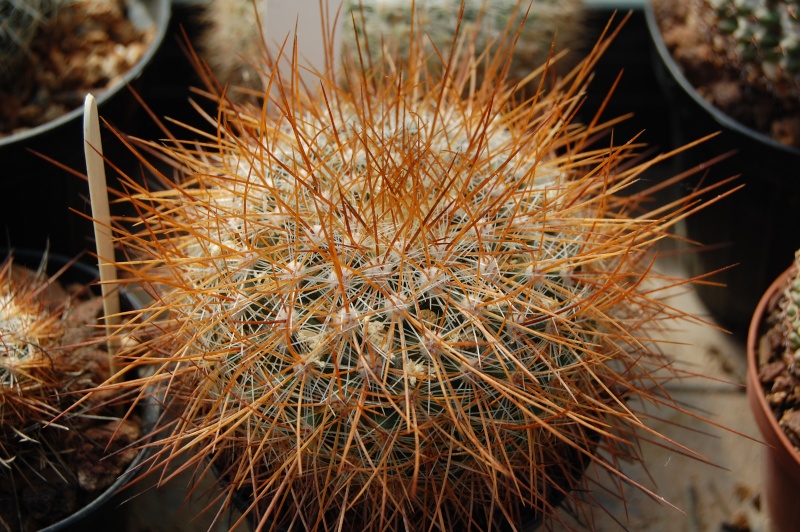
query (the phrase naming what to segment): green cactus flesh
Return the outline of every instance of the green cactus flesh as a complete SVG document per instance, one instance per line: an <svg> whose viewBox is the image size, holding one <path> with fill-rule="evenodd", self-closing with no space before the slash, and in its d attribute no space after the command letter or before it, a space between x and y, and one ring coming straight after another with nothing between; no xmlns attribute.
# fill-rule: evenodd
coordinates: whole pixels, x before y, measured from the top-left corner
<svg viewBox="0 0 800 532"><path fill-rule="evenodd" d="M745 66L749 65L765 76L768 81L775 83L791 83L796 87L800 86L800 5L797 0L706 0L707 4L713 9L718 19L718 27L733 40L734 45L731 51L736 60Z"/></svg>
<svg viewBox="0 0 800 532"><path fill-rule="evenodd" d="M800 252L797 252L795 259L793 274L789 279L786 288L784 292L781 319L784 328L784 332L789 352L796 360L800 361ZM795 373L800 372L797 366L795 366Z"/></svg>

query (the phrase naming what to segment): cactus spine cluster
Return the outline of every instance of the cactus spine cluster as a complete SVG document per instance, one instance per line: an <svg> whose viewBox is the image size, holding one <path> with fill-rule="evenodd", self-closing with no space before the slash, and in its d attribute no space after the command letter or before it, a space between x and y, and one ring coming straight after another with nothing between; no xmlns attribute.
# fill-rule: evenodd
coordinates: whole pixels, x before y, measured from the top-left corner
<svg viewBox="0 0 800 532"><path fill-rule="evenodd" d="M59 315L62 310L49 308L43 298L43 282L48 279L37 278L23 270L13 268L11 260L5 260L0 271L0 332L3 348L0 354L0 417L5 432L17 432L21 435L28 424L50 420L59 412L52 407L50 398L58 388L56 373L57 359L51 361L49 352L63 334L63 328ZM5 455L3 461L14 458Z"/></svg>
<svg viewBox="0 0 800 532"><path fill-rule="evenodd" d="M790 91L796 98L800 89L800 3L796 0L704 0L716 17L714 24L726 38L728 58L741 68L750 82L757 85L768 85L779 95Z"/></svg>
<svg viewBox="0 0 800 532"><path fill-rule="evenodd" d="M618 461L635 454L637 430L647 430L632 398L678 410L660 385L677 375L649 335L662 321L688 317L658 299L659 289L686 281L658 278L653 269L654 248L685 213L678 203L649 211L640 202L648 194L622 193L650 164L629 165L633 145L590 148L589 141L609 126L571 124L592 69L608 42L601 42L574 76L516 106L517 92L501 75L508 49L487 58L483 83L475 85L468 50L450 60L446 73L430 68L422 45L405 63L370 71L346 71L348 92L336 83L340 73L329 72L308 92L273 65L264 66L268 86L261 105L236 104L220 96L217 128L198 143L148 144L185 171L179 178L156 173L165 190L151 190L127 178L124 194L138 216L120 220L118 238L131 260L118 262L128 281L149 287L155 298L119 331L136 339L119 352L126 374L142 368L146 377L114 380L108 387L160 387L172 418L162 427L152 463L158 470L185 456L182 467L215 468L223 478L228 502L238 490L248 494L260 527L354 530L478 530L510 522L519 528L530 516L553 518L557 502L579 488L585 464L618 473ZM422 44L422 32L409 36Z"/></svg>
<svg viewBox="0 0 800 532"><path fill-rule="evenodd" d="M476 54L491 53L492 47L504 41L509 29L519 30L518 41L514 50L508 76L509 81L522 80L534 69L546 63L551 54L551 47L555 45L553 52L571 51L574 57L582 42L584 31L583 21L585 14L582 0L537 0L532 2L469 0L463 2L463 12L460 19L461 3L444 0L419 0L414 3L402 0L346 0L343 17L343 50L345 54L357 55L358 46L374 60L380 60L384 55L404 61L409 57L413 24L422 29L426 37L423 41L432 60L442 69L457 31L472 40L467 46L474 47ZM559 68L560 73L567 72L569 67Z"/></svg>

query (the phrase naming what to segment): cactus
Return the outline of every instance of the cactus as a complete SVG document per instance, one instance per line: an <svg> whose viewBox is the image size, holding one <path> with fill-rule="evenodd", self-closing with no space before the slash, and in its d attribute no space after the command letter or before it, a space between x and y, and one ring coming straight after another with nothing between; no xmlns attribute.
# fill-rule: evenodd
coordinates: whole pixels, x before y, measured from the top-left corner
<svg viewBox="0 0 800 532"><path fill-rule="evenodd" d="M138 416L123 420L116 417L112 407L120 399L114 394L101 394L79 401L83 391L99 385L109 376L109 361L97 325L102 299L94 296L81 284L61 285L61 278L73 265L69 263L52 275L47 274L49 257L45 256L36 270L28 269L15 262L18 257L10 256L0 264L0 469L2 473L0 523L7 530L38 530L66 517L99 496L111 496L103 492L116 481L137 455L137 451L126 447L141 436L141 422Z"/></svg>
<svg viewBox="0 0 800 532"><path fill-rule="evenodd" d="M266 21L267 0L210 0L204 7L200 14L205 26L201 36L201 49L212 73L220 84L232 87L253 87L261 84L257 66L250 62L252 58L261 56L264 39L261 26Z"/></svg>
<svg viewBox="0 0 800 532"><path fill-rule="evenodd" d="M25 55L38 28L54 14L61 0L0 0L0 78L13 78L13 68L25 60Z"/></svg>
<svg viewBox="0 0 800 532"><path fill-rule="evenodd" d="M85 294L67 291L44 271L44 264L36 272L15 264L10 256L0 265L0 337L2 341L0 358L0 462L22 469L27 466L37 470L39 458L44 457L44 463L52 460L52 449L58 447L53 443L64 439L63 420L60 427L45 427L73 401L68 394L97 384L103 377L104 371L90 371L99 362L90 343L80 346L90 335L99 336L89 329L81 333L81 328L95 319L99 308L97 298L85 301Z"/></svg>
<svg viewBox="0 0 800 532"><path fill-rule="evenodd" d="M768 319L771 328L770 333L774 339L773 344L776 348L771 360L765 360L761 362L779 361L793 378L800 378L800 249L795 254L795 259L778 299L773 302ZM775 401L774 407L784 407L782 403Z"/></svg>
<svg viewBox="0 0 800 532"><path fill-rule="evenodd" d="M566 72L576 63L577 49L584 44L584 9L582 0L538 0L532 3L529 12L515 0L492 2L468 0L465 4L460 34L475 36L474 49L482 52L502 40L507 28L514 29L524 21L511 63L509 79L519 81L548 60L555 39L554 53L565 52L559 61L560 72ZM203 55L216 79L223 86L252 88L260 83L258 68L250 59L260 55L265 37L258 22L264 23L267 16L266 1L256 3L259 13L254 14L252 0L211 0L202 12L206 26L201 41ZM352 62L358 38L364 48L377 63L385 52L401 62L408 59L411 30L412 2L401 0L347 0L343 5L341 20L342 52ZM427 51L435 59L434 47L446 54L456 32L460 9L458 1L429 0L416 2L416 24L423 26L429 39Z"/></svg>
<svg viewBox="0 0 800 532"><path fill-rule="evenodd" d="M360 44L363 53L378 61L385 54L393 58L408 58L413 10L414 24L422 28L426 35L425 44L433 62L441 68L446 60L460 19L460 34L475 39L471 44L479 55L501 41L508 28L520 29L509 70L508 79L512 81L522 80L532 71L547 62L551 52L551 45L555 44L554 53L572 51L572 58L583 43L584 30L583 19L585 14L582 0L536 0L531 3L506 0L487 2L480 0L468 0L463 3L463 16L459 19L461 7L458 2L443 0L420 0L415 3L402 0L347 0L344 4L342 46L345 55L355 55ZM559 70L566 73L574 63L562 59L559 64L570 63Z"/></svg>
<svg viewBox="0 0 800 532"><path fill-rule="evenodd" d="M0 271L0 331L3 347L0 357L0 419L2 423L4 437L0 441L0 449L4 456L0 458L5 464L14 460L14 454L7 449L7 441L23 436L30 425L40 426L51 420L59 412L58 405L52 405L53 398L58 397L60 383L57 377L59 356L52 360L49 353L63 334L63 324L60 318L63 309L49 307L42 297L42 288L47 279L29 274L23 269L13 269L11 260L5 260Z"/></svg>
<svg viewBox="0 0 800 532"><path fill-rule="evenodd" d="M686 213L683 202L648 210L641 203L651 192L624 192L654 161L632 164L634 144L590 148L590 141L613 124L582 126L570 123L599 56L609 43L603 39L573 77L515 107L518 91L502 75L503 52L489 59L483 84L471 85L469 49L451 58L447 74L429 67L422 47L398 68L346 73L350 93L337 85L338 73L328 71L308 93L270 64L263 68L269 84L260 106L217 99L219 124L199 142L144 143L184 173L174 178L148 165L165 189L156 190L126 176L120 195L137 215L115 224L120 245L130 259L117 261L126 281L148 287L154 302L131 316L117 334L132 338L119 353L126 366L104 389L159 389L170 415L157 429L151 468L214 469L221 475L227 503L240 491L247 493L259 527L354 530L467 530L521 523L533 515L554 520L556 503L564 497L587 503L582 472L586 464L621 475L619 461L636 456L638 430L668 447L676 444L646 426L642 403L683 411L665 395L664 382L681 376L650 335L672 319L692 319L658 298L660 291L687 281L663 277L652 267L657 244ZM145 377L123 379L138 369Z"/></svg>
<svg viewBox="0 0 800 532"><path fill-rule="evenodd" d="M710 27L719 29L720 34L724 36L722 48L731 63L743 71L748 81L754 85L768 87L776 94L780 95L788 93L797 98L800 88L800 11L800 3L796 0L704 0L706 8L710 13Z"/></svg>
<svg viewBox="0 0 800 532"><path fill-rule="evenodd" d="M784 329L784 338L786 338L786 346L793 359L793 365L795 373L800 377L800 251L798 251L795 256L793 276L789 278L783 297L784 303L781 309L782 317L780 321L783 325Z"/></svg>
<svg viewBox="0 0 800 532"><path fill-rule="evenodd" d="M797 250L792 266L780 279L780 285L766 302L765 308L756 342L755 369L766 400L770 407L775 418L791 444L800 452L800 361L800 250Z"/></svg>
<svg viewBox="0 0 800 532"><path fill-rule="evenodd" d="M771 363L771 368L780 367L781 372L769 375L767 369L762 369L759 376L770 377L762 380L767 398L779 425L795 448L800 452L800 429L798 423L800 419L800 406L797 395L797 385L800 380L800 249L795 253L795 259L776 306L768 317L772 327L766 336L761 347L770 346L773 351L763 350L765 366ZM766 353L770 354L771 358L767 359Z"/></svg>

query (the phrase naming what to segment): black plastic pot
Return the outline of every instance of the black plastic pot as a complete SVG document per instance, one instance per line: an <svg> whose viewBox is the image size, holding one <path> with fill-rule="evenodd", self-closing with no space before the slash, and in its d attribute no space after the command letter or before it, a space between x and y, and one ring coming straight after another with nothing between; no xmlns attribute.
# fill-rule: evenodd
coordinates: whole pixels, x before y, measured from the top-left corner
<svg viewBox="0 0 800 532"><path fill-rule="evenodd" d="M770 284L792 260L795 250L800 248L800 232L797 227L800 210L800 150L786 146L729 118L700 96L685 77L663 41L652 7L648 1L645 7L646 20L654 43L653 65L665 96L671 105L670 124L673 148L718 131L718 136L696 148L685 152L675 159L680 171L694 167L716 156L736 149L736 154L706 169L704 185L741 174L737 182L745 188L690 217L685 224L687 237L704 245L704 249L684 255L690 275L699 275L726 268L708 279L726 286L697 285L699 296L717 320L734 331L743 335L761 296ZM696 180L684 186L696 186L701 183Z"/></svg>
<svg viewBox="0 0 800 532"><path fill-rule="evenodd" d="M126 521L123 503L126 501L119 493L133 479L139 466L148 454L148 450L142 450L124 472L106 489L74 513L40 530L40 532L75 532L91 530L124 530ZM95 282L99 275L98 270L84 263L75 262L59 276L59 282L64 284L79 283L90 285L94 283L92 288L99 296L100 290ZM14 264L19 264L35 270L42 264L42 251L23 249L13 249ZM143 433L150 432L162 410L154 399L150 399L140 407L139 413L143 421ZM72 261L68 258L61 255L49 253L46 262L46 270L51 276ZM135 308L142 305L135 296L122 292L122 307ZM9 255L9 250L0 248L0 261Z"/></svg>
<svg viewBox="0 0 800 532"><path fill-rule="evenodd" d="M81 107L46 123L23 132L0 138L0 246L39 249L47 247L55 253L73 257L88 248L92 249L93 231L90 220L70 210L89 215L91 211L88 199L88 186L85 181L39 156L34 151L80 173L85 173L84 145L82 124L83 108ZM133 86L146 97L148 88L155 73L149 68L166 36L171 10L171 0L128 0L132 20L135 15L142 27L152 26L155 33L150 47L137 64L109 89L96 95L101 116L128 133L137 133L138 123L150 122L127 86ZM120 143L106 132L103 136L104 151L115 164L125 164L131 157ZM109 171L109 182L113 185L114 173Z"/></svg>

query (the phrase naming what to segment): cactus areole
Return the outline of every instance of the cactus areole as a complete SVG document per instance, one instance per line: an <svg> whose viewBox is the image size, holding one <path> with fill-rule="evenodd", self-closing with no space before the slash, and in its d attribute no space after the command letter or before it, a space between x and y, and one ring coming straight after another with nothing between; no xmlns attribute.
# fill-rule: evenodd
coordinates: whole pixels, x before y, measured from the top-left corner
<svg viewBox="0 0 800 532"><path fill-rule="evenodd" d="M661 394L660 383L677 375L647 334L663 320L681 315L656 297L665 283L652 283L653 247L685 212L679 204L648 211L641 206L642 194L620 194L648 165L625 164L635 148L630 144L589 149L589 139L609 126L572 124L592 66L606 45L605 39L572 75L545 91L548 75L532 77L535 97L515 103L516 88L503 83L507 47L483 62L484 84L474 84L474 58L464 51L435 72L413 46L408 64L378 63L375 69L346 65L347 91L336 85L339 73L321 73L318 87L300 88L296 68L263 67L267 87L262 108L235 105L220 96L217 128L196 143L149 144L184 170L179 180L158 173L165 190L147 190L130 178L125 196L138 213L130 230L120 229L119 238L131 258L118 264L132 281L151 287L155 302L122 329L139 340L120 352L131 368L150 367L152 376L110 385L163 386L171 418L152 462L163 467L182 454L201 470L210 461L226 481L228 493L246 491L260 527L272 523L301 528L444 530L482 529L505 522L520 527L527 514L556 519L553 501L564 496L590 504L591 497L569 491L579 485L584 464L619 475L618 460L630 455L637 430L647 430L630 397L680 409Z"/></svg>

